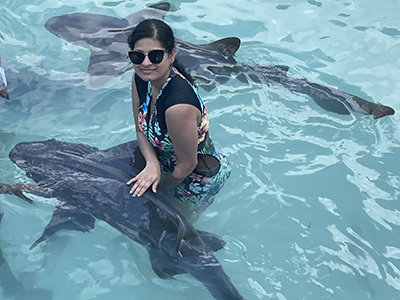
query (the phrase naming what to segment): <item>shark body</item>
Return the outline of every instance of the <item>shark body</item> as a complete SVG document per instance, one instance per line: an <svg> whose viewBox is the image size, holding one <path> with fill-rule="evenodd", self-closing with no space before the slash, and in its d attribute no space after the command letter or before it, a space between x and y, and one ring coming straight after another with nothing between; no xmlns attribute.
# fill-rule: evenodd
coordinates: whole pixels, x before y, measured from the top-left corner
<svg viewBox="0 0 400 300"><path fill-rule="evenodd" d="M0 193L13 194L31 202L22 192L28 192L39 196L57 198L59 202L49 223L40 237L32 244L31 250L59 230L66 229L87 232L94 228L96 219L101 219L134 241L147 249L153 270L160 278L170 278L178 274L188 273L204 284L214 298L218 300L242 300L243 298L236 289L213 253L224 247L225 241L213 234L196 230L175 205L173 200L160 190L155 194L149 190L141 197L132 198L126 182L138 173L132 162L137 146L137 141L128 142L106 150L101 150L87 145L67 143L55 140L19 143L10 152L10 158L15 164L26 172L27 176L33 179L38 184L29 184L19 183L14 187L0 182Z"/></svg>

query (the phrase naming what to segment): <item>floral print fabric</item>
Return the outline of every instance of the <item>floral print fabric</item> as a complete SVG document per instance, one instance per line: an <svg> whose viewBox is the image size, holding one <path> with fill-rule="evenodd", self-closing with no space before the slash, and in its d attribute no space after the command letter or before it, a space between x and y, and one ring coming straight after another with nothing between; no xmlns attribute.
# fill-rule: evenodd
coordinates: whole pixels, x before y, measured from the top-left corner
<svg viewBox="0 0 400 300"><path fill-rule="evenodd" d="M193 173L186 178L173 192L174 196L186 203L196 206L200 206L214 197L222 187L230 174L230 169L228 161L221 153L216 150L208 132L209 124L208 113L203 101L195 87L180 74L174 67L171 74L163 86L158 96L151 114L149 112L149 107L152 96L151 93L151 83L148 81L146 99L139 108L138 121L139 129L143 132L152 145L155 147L158 158L161 165L163 174L169 174L173 172L177 161L177 158L167 129L161 129L158 119L158 101L162 94L165 88L170 82L173 77L177 75L182 77L191 86L199 101L201 109L201 123L198 127L198 153L212 155L220 161L221 165L219 172L210 178Z"/></svg>

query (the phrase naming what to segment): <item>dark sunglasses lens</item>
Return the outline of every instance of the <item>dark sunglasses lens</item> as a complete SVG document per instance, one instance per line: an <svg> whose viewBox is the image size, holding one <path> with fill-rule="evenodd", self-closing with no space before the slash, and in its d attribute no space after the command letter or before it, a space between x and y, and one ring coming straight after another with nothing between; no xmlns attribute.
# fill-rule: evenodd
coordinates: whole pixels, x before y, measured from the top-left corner
<svg viewBox="0 0 400 300"><path fill-rule="evenodd" d="M164 55L164 51L162 50L154 50L150 52L149 51L148 56L150 61L154 64L158 64L162 62Z"/></svg>
<svg viewBox="0 0 400 300"><path fill-rule="evenodd" d="M146 55L142 53L137 51L130 51L129 53L129 57L133 64L141 64L144 60L145 56Z"/></svg>

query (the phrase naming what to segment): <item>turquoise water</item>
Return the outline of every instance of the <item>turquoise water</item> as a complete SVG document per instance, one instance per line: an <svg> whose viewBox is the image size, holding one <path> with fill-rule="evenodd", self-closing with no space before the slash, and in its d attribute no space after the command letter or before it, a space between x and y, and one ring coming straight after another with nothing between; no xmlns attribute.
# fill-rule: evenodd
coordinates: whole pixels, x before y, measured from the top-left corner
<svg viewBox="0 0 400 300"><path fill-rule="evenodd" d="M400 295L400 216L399 205L400 173L400 131L399 114L377 120L356 114L342 116L324 111L307 96L291 93L281 87L242 83L234 79L209 92L201 91L210 113L213 140L232 162L232 175L212 206L198 220L195 227L222 235L228 245L216 255L239 292L248 300L255 299L398 299ZM171 1L172 9L164 18L174 29L178 38L194 43L205 43L229 36L241 37L242 45L236 55L238 62L264 65L285 64L290 67L289 75L331 86L392 107L399 113L400 43L399 4L395 1L223 1L189 1ZM25 174L9 161L8 153L17 142L56 138L64 141L84 143L104 149L135 138L130 100L130 71L113 79L100 89L92 89L88 83L89 51L60 39L47 32L43 26L51 16L76 12L97 13L121 18L154 3L145 1L29 0L2 0L0 11L0 52L7 77L12 105L0 99L0 182L13 183L26 180ZM7 283L14 277L19 283L10 294L28 292L21 299L173 299L212 299L207 290L190 276L181 275L172 280L160 280L152 270L145 250L103 222L98 222L91 233L63 232L29 252L29 247L41 234L54 210L55 200L35 197L35 206L28 205L13 196L0 195L0 210L5 213L0 228L0 247L10 268ZM4 295L0 288L0 299L15 299Z"/></svg>

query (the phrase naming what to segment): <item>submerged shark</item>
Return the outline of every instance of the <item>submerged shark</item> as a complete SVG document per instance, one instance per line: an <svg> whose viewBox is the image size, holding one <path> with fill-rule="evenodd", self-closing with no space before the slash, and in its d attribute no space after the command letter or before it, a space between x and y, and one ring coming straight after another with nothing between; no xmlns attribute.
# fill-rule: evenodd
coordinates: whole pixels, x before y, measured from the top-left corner
<svg viewBox="0 0 400 300"><path fill-rule="evenodd" d="M242 82L253 82L279 85L293 92L308 95L323 109L340 114L350 114L350 111L370 115L375 119L394 114L394 110L390 107L374 103L354 95L304 79L292 78L286 75L289 67L284 65L268 66L257 65L253 66L239 63L235 60L234 55L239 48L241 41L236 37L229 37L207 44L194 44L176 39L177 58L190 72L202 88L208 91L226 82L233 76ZM74 44L87 48L91 51L88 72L90 76L90 82L93 87L103 86L107 80L125 72L133 67L127 57L128 47L127 38L138 23L147 18L163 19L170 8L170 3L164 2L146 8L121 19L98 14L77 13L55 16L49 19L45 24L45 28L55 35Z"/></svg>
<svg viewBox="0 0 400 300"><path fill-rule="evenodd" d="M240 300L244 299L236 289L213 253L224 247L225 241L213 234L196 230L175 205L173 200L161 190L156 194L149 190L142 196L134 198L130 195L126 182L138 173L134 166L140 166L140 161L134 153L138 153L137 141L128 142L106 150L101 150L87 145L62 142L54 139L40 142L26 142L17 144L10 152L9 157L16 165L25 171L27 176L34 180L37 184L19 183L14 187L0 182L0 193L16 195L28 201L32 202L23 192L31 193L39 196L55 198L59 201L50 221L43 233L32 245L32 249L58 231L64 229L86 232L94 228L96 219L101 219L134 241L145 247L148 252L153 270L160 278L170 278L178 274L188 273L204 284L214 298L218 300Z"/></svg>

